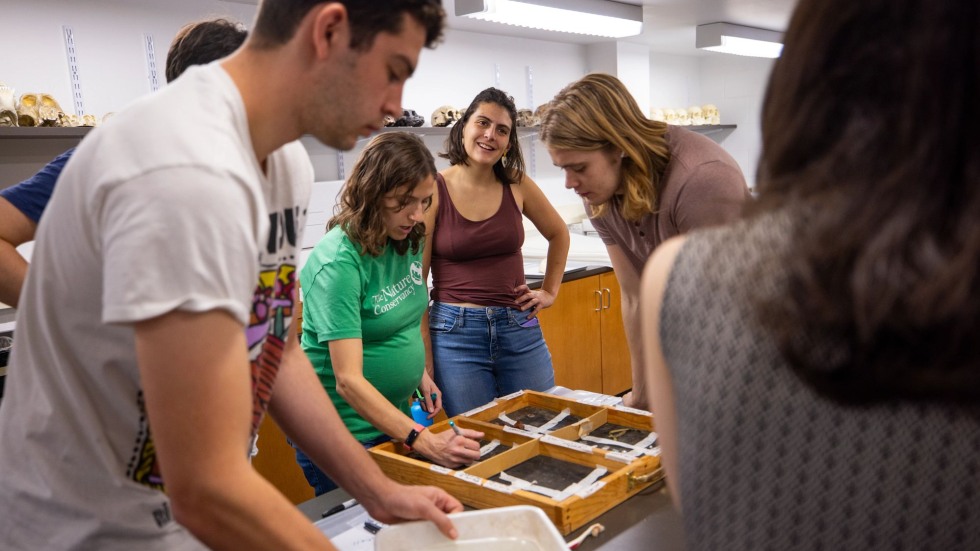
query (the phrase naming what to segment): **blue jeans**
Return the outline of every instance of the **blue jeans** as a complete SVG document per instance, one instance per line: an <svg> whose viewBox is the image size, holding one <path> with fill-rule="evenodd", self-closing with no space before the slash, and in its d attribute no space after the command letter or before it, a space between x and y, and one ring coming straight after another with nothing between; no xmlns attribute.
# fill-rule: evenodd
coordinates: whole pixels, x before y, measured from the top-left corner
<svg viewBox="0 0 980 551"><path fill-rule="evenodd" d="M332 490L338 488L338 485L313 463L311 459L294 444L289 442L294 447L297 462L301 467L308 482L315 492L315 496L319 496ZM373 439L361 442L360 443L366 450L391 439L391 438L385 434Z"/></svg>
<svg viewBox="0 0 980 551"><path fill-rule="evenodd" d="M443 393L443 406L448 416L454 416L490 402L495 398L526 389L544 391L554 386L554 374L551 358L540 327L536 324L526 327L519 325L528 321L527 313L514 308L497 307L466 308L433 302L429 311L429 325L436 383Z"/></svg>

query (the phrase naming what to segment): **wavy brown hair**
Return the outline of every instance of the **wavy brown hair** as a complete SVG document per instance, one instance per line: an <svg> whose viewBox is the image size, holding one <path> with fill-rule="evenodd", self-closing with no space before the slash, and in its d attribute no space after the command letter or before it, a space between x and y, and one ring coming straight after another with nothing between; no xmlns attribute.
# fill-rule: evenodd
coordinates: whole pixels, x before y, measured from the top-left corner
<svg viewBox="0 0 980 551"><path fill-rule="evenodd" d="M343 5L348 12L352 34L350 47L363 52L370 49L377 34L384 32L394 34L401 32L405 13L415 19L426 30L425 46L431 48L441 40L445 19L445 13L439 0L263 0L260 4L254 26L252 46L265 49L283 44L291 39L303 18L318 5L335 2Z"/></svg>
<svg viewBox="0 0 980 551"><path fill-rule="evenodd" d="M328 221L327 230L339 225L352 242L360 246L362 255L379 256L389 242L398 254L405 254L410 247L414 255L420 250L425 234L425 224L421 223L415 225L407 238L403 240L392 240L388 237L383 218L385 206L385 195L402 186L408 186L407 194L401 199L403 206L417 185L436 174L436 168L432 154L419 137L405 132L386 132L378 135L369 142L356 162L343 188L333 217Z"/></svg>
<svg viewBox="0 0 980 551"><path fill-rule="evenodd" d="M614 76L595 72L565 87L544 108L541 116L540 137L549 148L577 151L592 151L618 149L624 153L621 184L617 192L620 213L626 220L635 221L657 209L663 174L671 158L665 137L668 125L647 118L623 83ZM605 204L590 207L594 216L603 216L609 207Z"/></svg>
<svg viewBox="0 0 980 551"><path fill-rule="evenodd" d="M797 373L822 393L840 401L862 403L893 399L976 402L980 397L980 169L980 135L973 126L980 117L980 3L921 0L802 0L792 17L781 58L775 64L767 90L762 119L763 151L758 176L760 200L753 209L757 214L779 210L793 216L790 246L778 261L788 268L787 294L759 300L757 311Z"/></svg>
<svg viewBox="0 0 980 551"><path fill-rule="evenodd" d="M460 120L453 125L445 142L446 152L440 153L440 157L448 159L451 165L463 164L468 166L468 157L463 142L463 130L477 108L483 104L495 104L507 110L511 118L511 128L507 153L493 167L493 171L498 181L505 185L518 184L523 181L525 173L525 166L519 142L519 138L516 126L517 111L513 98L497 88L490 87L479 93L464 112Z"/></svg>

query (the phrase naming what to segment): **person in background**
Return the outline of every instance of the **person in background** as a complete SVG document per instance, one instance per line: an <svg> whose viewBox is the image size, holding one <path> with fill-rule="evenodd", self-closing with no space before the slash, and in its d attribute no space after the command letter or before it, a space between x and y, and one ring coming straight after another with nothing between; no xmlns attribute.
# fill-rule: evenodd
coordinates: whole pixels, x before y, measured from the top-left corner
<svg viewBox="0 0 980 551"><path fill-rule="evenodd" d="M622 290L623 321L630 352L633 389L622 398L625 406L647 409L641 368L645 344L640 336L638 309L640 275L650 254L666 239L699 228L728 223L738 218L750 194L743 175L735 160L716 143L696 132L647 119L623 83L613 76L596 73L588 75L564 88L542 109L540 135L555 165L565 171L565 187L574 190L582 199L592 223L607 248L612 266Z"/></svg>
<svg viewBox="0 0 980 551"><path fill-rule="evenodd" d="M0 408L0 537L6 549L331 549L328 539L290 502L250 466L249 452L266 410L289 437L378 520L432 519L446 536L456 536L446 513L462 510L460 502L435 487L405 487L387 478L344 426L301 349L293 329L296 265L313 175L309 156L296 140L307 133L333 148L346 149L381 126L384 116L400 113L403 87L417 65L421 49L440 40L445 14L437 0L366 1L262 1L245 44L222 62L189 68L177 81L118 112L110 122L87 135L64 170L41 222L17 317L17 329L6 398Z"/></svg>
<svg viewBox="0 0 980 551"><path fill-rule="evenodd" d="M980 86L980 3L919 0L801 0L790 20L782 54L773 67L763 107L758 200L747 219L732 226L669 240L655 252L642 280L643 337L649 344L645 370L673 500L681 511L690 550L807 549L980 549L980 278L977 260L980 256L980 136L972 128L979 114L975 92Z"/></svg>
<svg viewBox="0 0 980 551"><path fill-rule="evenodd" d="M0 190L0 302L16 308L28 267L26 260L15 248L34 239L37 225L54 189L58 177L75 149L71 148L54 159L32 177L14 186ZM248 31L239 23L221 17L187 24L180 29L171 43L167 56L165 74L168 82L175 80L186 68L220 59L234 52L245 40Z"/></svg>
<svg viewBox="0 0 980 551"><path fill-rule="evenodd" d="M478 460L482 433L461 428L461 437L448 429L435 434L411 419L408 400L418 388L424 396L439 395L438 389L425 369L425 352L420 333L427 302L427 285L421 274L425 227L422 221L434 195L436 169L432 155L419 137L404 132L390 132L373 137L355 164L341 194L336 214L327 224L328 231L313 250L300 275L304 312L301 343L346 427L366 449L395 438L444 467L454 467ZM317 496L337 486L300 450L295 455Z"/></svg>
<svg viewBox="0 0 980 551"><path fill-rule="evenodd" d="M427 324L435 383L443 390L442 405L451 417L508 394L525 389L544 391L554 386L554 373L549 352L536 316L543 309L551 306L558 294L570 241L567 226L533 180L526 176L515 123L517 111L512 98L494 87L479 92L450 132L443 155L452 165L436 177L436 192L424 223L432 238L426 240L425 267L426 278L431 266L433 286ZM523 216L527 217L548 241L545 275L540 289L530 290L525 281L521 249L524 239Z"/></svg>

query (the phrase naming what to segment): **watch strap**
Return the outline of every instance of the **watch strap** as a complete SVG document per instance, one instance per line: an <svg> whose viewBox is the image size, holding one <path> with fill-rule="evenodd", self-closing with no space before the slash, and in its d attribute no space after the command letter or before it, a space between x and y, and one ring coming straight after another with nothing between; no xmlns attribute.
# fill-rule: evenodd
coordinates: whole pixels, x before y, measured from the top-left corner
<svg viewBox="0 0 980 551"><path fill-rule="evenodd" d="M410 450L412 450L414 444L421 432L425 430L426 427L420 424L416 423L407 436L404 441L404 445Z"/></svg>

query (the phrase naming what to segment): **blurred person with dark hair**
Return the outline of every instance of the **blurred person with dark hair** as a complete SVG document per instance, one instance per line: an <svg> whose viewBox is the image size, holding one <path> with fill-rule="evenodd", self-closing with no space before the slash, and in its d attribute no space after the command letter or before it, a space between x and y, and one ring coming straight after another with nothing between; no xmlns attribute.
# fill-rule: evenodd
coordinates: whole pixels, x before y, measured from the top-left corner
<svg viewBox="0 0 980 551"><path fill-rule="evenodd" d="M980 86L980 3L919 0L800 0L786 33L784 51L773 67L763 108L759 198L747 219L732 226L667 241L654 255L643 277L643 335L648 345L646 371L672 497L681 509L690 549L915 549L980 550L980 222L980 136L974 131Z"/></svg>

